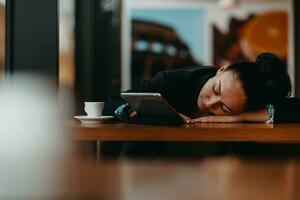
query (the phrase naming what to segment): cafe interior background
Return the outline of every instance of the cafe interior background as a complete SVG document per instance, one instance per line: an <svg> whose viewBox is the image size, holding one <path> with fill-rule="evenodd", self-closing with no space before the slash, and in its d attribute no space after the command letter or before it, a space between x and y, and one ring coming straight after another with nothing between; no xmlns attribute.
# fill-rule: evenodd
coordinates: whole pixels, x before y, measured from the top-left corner
<svg viewBox="0 0 300 200"><path fill-rule="evenodd" d="M238 1L191 0L186 1L174 0L164 1L158 0L149 2L145 0L114 0L92 1L88 3L80 3L80 1L65 0L60 2L60 36L59 79L60 85L75 88L77 112L83 112L79 110L83 100L103 100L110 95L139 85L142 81L150 78L159 71L180 68L193 65L206 65L219 67L225 64L242 60L253 60L260 53L266 51L273 51L289 64L289 72L295 89L294 19L293 1L289 0ZM88 73L95 72L94 78L88 80ZM84 8L90 10L90 14L82 13ZM86 87L83 92L76 88Z"/></svg>
<svg viewBox="0 0 300 200"><path fill-rule="evenodd" d="M159 71L174 69L195 65L210 65L219 67L225 64L243 60L252 60L260 53L266 51L273 51L288 63L288 69L291 77L293 88L293 95L300 97L299 66L299 59L296 55L300 48L295 45L298 41L296 36L299 31L296 26L299 21L295 16L297 16L295 6L300 4L295 0L153 0L62 0L58 2L59 42L59 50L57 74L58 89L63 103L60 107L59 113L63 112L64 120L70 116L84 114L83 105L84 101L103 101L109 96L139 85L142 81L150 78ZM5 79L6 74L5 59L5 15L6 0L0 0L0 73L1 79ZM18 119L22 121L27 118L28 110L24 109L26 101L15 108L25 112ZM143 191L131 187L127 194L130 198L136 195L143 195ZM54 130L53 126L41 123L40 130ZM43 145L58 150L51 152L54 154L61 151L55 145L43 143ZM3 126L0 131L8 127L17 133L20 130L8 123L7 127ZM57 133L49 137L54 141L63 140ZM8 120L6 116L0 114L0 119ZM32 126L26 125L27 129L32 131ZM38 145L39 149L28 149L34 151L43 149ZM38 137L37 142L45 139ZM43 110L44 114L48 114L48 110ZM0 108L4 109L6 104L3 104ZM128 174L133 172L127 169ZM33 91L36 85L32 85ZM16 156L16 160L22 161ZM40 161L46 161L42 157ZM52 105L48 104L50 110ZM32 172L32 168L27 168Z"/></svg>
<svg viewBox="0 0 300 200"><path fill-rule="evenodd" d="M293 0L258 0L254 1L242 0L225 1L209 0L189 0L185 1L175 0L162 1L158 0L153 1L139 0L108 0L96 1L64 0L59 2L59 66L58 70L60 86L75 94L76 104L76 113L83 113L81 106L84 101L105 100L108 96L139 85L142 81L150 78L159 71L180 68L195 65L206 65L219 67L225 64L243 60L253 60L260 53L266 51L273 51L289 63L289 72L292 80L293 88L295 88L295 76L294 19ZM0 50L1 74L4 75L5 41L5 1L2 0L0 10L0 25L2 30L0 37L1 46Z"/></svg>

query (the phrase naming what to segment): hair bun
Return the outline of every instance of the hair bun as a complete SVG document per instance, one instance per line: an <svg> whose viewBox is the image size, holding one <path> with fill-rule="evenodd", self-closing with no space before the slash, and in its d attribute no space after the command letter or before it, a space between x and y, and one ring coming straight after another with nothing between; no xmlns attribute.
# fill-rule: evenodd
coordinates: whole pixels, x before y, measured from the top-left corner
<svg viewBox="0 0 300 200"><path fill-rule="evenodd" d="M287 67L286 65L279 57L272 53L267 52L261 54L257 57L255 62L259 67L259 72L264 74L267 75L271 75L279 73L280 74L285 72Z"/></svg>
<svg viewBox="0 0 300 200"><path fill-rule="evenodd" d="M273 100L276 99L284 97L290 94L291 88L291 84L289 76L287 72L287 67L286 63L279 58L279 57L272 53L266 52L268 53L263 53L259 55L256 59L255 63L259 68L259 73L264 77L266 89L270 92Z"/></svg>

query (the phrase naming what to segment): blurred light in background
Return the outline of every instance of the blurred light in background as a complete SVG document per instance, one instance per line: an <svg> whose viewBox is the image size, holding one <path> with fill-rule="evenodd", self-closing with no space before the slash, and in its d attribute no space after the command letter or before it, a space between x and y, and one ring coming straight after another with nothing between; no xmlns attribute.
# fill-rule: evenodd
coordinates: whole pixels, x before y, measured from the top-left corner
<svg viewBox="0 0 300 200"><path fill-rule="evenodd" d="M75 79L75 0L64 0L58 1L59 7L59 81L60 85L64 86L73 87Z"/></svg>
<svg viewBox="0 0 300 200"><path fill-rule="evenodd" d="M0 86L0 161L0 199L49 199L54 197L59 191L62 182L60 178L63 172L62 169L65 159L66 153L69 147L67 135L62 125L61 115L59 109L56 91L53 83L42 77L25 74L19 74L1 81Z"/></svg>
<svg viewBox="0 0 300 200"><path fill-rule="evenodd" d="M218 2L220 7L224 9L231 9L237 7L240 2L238 1L240 0L219 0L219 2Z"/></svg>

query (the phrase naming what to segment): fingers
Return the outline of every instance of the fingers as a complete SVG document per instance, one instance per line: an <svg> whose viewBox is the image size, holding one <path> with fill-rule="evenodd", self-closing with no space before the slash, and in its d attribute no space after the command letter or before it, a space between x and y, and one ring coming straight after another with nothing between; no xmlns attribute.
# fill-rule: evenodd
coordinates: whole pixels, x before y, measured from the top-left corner
<svg viewBox="0 0 300 200"><path fill-rule="evenodd" d="M231 115L233 116L208 116L197 118L192 120L192 123L233 123L240 122L240 118L237 116Z"/></svg>
<svg viewBox="0 0 300 200"><path fill-rule="evenodd" d="M210 121L209 117L199 117L201 118L190 119L186 119L185 122L187 124L199 123L204 122L209 122Z"/></svg>
<svg viewBox="0 0 300 200"><path fill-rule="evenodd" d="M207 117L202 117L190 120L193 122L191 123L202 123L213 122L217 122L216 119L214 120L215 119L209 116L205 116Z"/></svg>
<svg viewBox="0 0 300 200"><path fill-rule="evenodd" d="M190 119L184 119L184 122L187 124L192 124L192 122L193 124L192 119L188 118Z"/></svg>
<svg viewBox="0 0 300 200"><path fill-rule="evenodd" d="M190 124L192 119L189 117L181 113L178 114L184 119L184 121L186 124Z"/></svg>
<svg viewBox="0 0 300 200"><path fill-rule="evenodd" d="M225 123L238 122L237 118L236 118L233 116L203 116L205 117L194 118L196 119L185 120L185 123L189 124L198 123Z"/></svg>
<svg viewBox="0 0 300 200"><path fill-rule="evenodd" d="M192 124L195 123L191 120L185 120L185 123L188 124Z"/></svg>
<svg viewBox="0 0 300 200"><path fill-rule="evenodd" d="M214 123L225 122L229 122L232 120L229 117L225 116L207 116L203 117L200 117L192 120L192 123Z"/></svg>
<svg viewBox="0 0 300 200"><path fill-rule="evenodd" d="M138 114L136 111L133 111L129 113L129 117L133 118L135 116Z"/></svg>

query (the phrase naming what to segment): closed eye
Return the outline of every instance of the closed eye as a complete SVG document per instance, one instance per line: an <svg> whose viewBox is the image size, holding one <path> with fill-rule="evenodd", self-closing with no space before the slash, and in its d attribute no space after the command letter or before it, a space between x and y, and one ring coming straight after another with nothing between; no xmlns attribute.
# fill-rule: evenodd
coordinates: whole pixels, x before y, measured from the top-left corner
<svg viewBox="0 0 300 200"><path fill-rule="evenodd" d="M223 104L222 103L221 108L224 113L230 114L234 114L229 110L228 110L226 106Z"/></svg>
<svg viewBox="0 0 300 200"><path fill-rule="evenodd" d="M214 94L219 95L218 88L217 90L218 87L216 83L213 88L213 90Z"/></svg>
<svg viewBox="0 0 300 200"><path fill-rule="evenodd" d="M234 113L226 104L222 103L221 106L222 111L225 113L233 114ZM215 90L215 87L214 89L216 94L221 96L221 81L219 80L218 90Z"/></svg>

